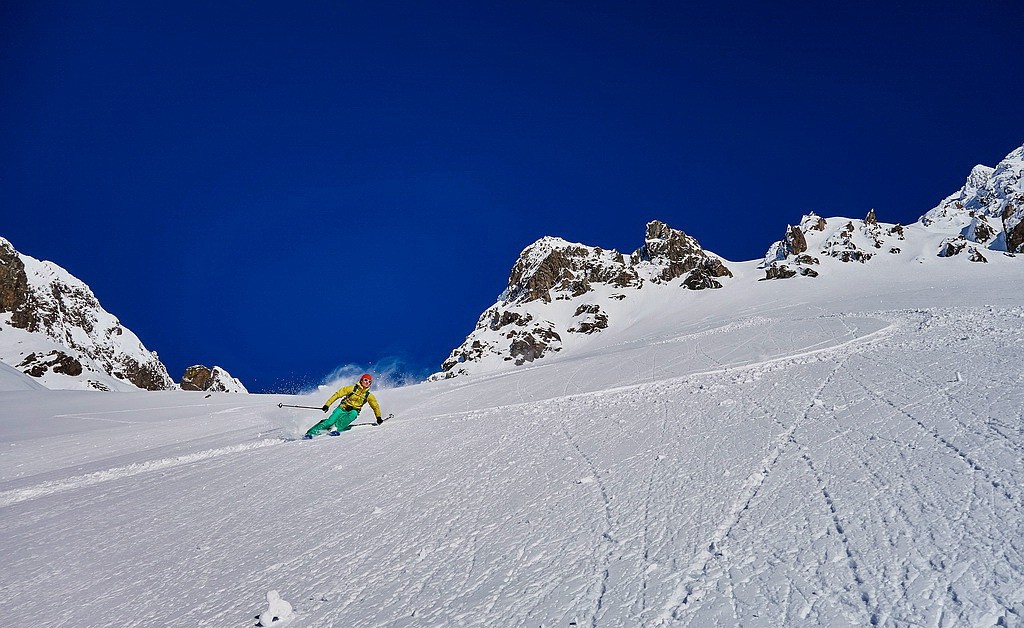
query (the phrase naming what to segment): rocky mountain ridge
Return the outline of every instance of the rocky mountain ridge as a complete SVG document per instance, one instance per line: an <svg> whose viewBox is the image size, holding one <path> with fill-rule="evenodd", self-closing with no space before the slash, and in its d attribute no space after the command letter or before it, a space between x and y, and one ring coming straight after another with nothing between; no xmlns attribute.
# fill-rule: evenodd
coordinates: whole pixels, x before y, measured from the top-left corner
<svg viewBox="0 0 1024 628"><path fill-rule="evenodd" d="M671 289L698 290L723 288L734 275L722 258L703 249L694 238L659 221L648 222L644 246L629 255L546 236L524 249L511 271L508 285L496 303L483 312L476 326L461 345L454 349L431 380L446 379L511 362L519 366L562 351L566 342L609 329L617 323L608 305L652 286ZM883 270L887 260L924 263L927 258L959 258L983 264L995 255L1012 257L1024 251L1024 145L994 167L976 166L963 186L911 225L880 222L873 208L861 219L823 217L808 212L797 225L788 225L781 240L772 244L756 268L764 272L759 281L800 278L822 281L838 267L850 264Z"/></svg>
<svg viewBox="0 0 1024 628"><path fill-rule="evenodd" d="M788 225L783 238L770 246L760 267L766 271L765 279L785 279L797 276L817 277L821 258L828 257L844 262L866 263L879 256L905 254L907 238L919 240L926 234L941 235L939 242L924 254L947 258L962 255L972 262L985 263L994 255L1013 255L1024 252L1024 145L1009 154L995 168L979 165L974 167L963 186L926 213L913 226L880 222L872 208L862 220L835 218L826 219L809 212L797 225Z"/></svg>
<svg viewBox="0 0 1024 628"><path fill-rule="evenodd" d="M33 378L47 388L58 389L121 390L169 390L179 388L156 353L148 350L134 333L122 325L118 319L104 309L88 285L56 264L19 253L9 241L0 237L0 361Z"/></svg>

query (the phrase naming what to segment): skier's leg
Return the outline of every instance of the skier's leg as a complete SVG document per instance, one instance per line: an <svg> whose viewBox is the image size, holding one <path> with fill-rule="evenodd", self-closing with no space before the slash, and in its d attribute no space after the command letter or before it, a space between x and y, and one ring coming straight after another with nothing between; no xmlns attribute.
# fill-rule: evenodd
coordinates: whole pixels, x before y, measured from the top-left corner
<svg viewBox="0 0 1024 628"><path fill-rule="evenodd" d="M340 406L335 409L329 417L321 421L309 429L306 434L314 436L327 429L331 429L331 425L332 427L338 419L340 414L345 413Z"/></svg>
<svg viewBox="0 0 1024 628"><path fill-rule="evenodd" d="M338 418L334 429L340 432L349 429L349 427L356 419L360 411L352 409L354 410L343 411Z"/></svg>

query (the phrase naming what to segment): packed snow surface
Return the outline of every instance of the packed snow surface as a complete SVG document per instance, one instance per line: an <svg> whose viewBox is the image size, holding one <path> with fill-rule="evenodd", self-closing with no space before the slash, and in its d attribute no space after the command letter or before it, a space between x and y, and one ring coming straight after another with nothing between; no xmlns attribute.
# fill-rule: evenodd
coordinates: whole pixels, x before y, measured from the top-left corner
<svg viewBox="0 0 1024 628"><path fill-rule="evenodd" d="M275 592L293 608L289 626L1019 625L1024 611L1024 371L1024 274L1017 258L996 265L932 259L903 273L881 274L856 263L836 271L835 281L756 282L755 263L732 264L745 289L692 292L668 286L639 295L622 314L630 321L576 348L530 365L376 393L390 422L312 441L291 440L323 416L321 412L277 407L279 402L320 407L332 390L300 398L179 392L138 393L14 390L0 392L0 592L6 626L254 626Z"/></svg>

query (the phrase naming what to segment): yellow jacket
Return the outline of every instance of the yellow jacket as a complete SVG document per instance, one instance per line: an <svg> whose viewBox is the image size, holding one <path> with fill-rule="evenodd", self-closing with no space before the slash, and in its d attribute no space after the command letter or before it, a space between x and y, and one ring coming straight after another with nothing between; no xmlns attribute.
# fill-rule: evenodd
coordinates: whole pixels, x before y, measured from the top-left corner
<svg viewBox="0 0 1024 628"><path fill-rule="evenodd" d="M354 384L340 389L331 396L325 404L326 406L330 406L333 402L340 399L344 399L342 403L343 407L352 409L361 410L363 406L367 403L371 406L377 418L381 418L381 411L375 396L370 392L368 388L364 388L358 384Z"/></svg>

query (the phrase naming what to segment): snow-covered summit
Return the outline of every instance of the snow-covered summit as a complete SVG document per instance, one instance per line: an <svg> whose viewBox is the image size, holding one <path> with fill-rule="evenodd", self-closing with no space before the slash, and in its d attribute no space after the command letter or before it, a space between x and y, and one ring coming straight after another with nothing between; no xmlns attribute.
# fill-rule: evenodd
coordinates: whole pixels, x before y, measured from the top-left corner
<svg viewBox="0 0 1024 628"><path fill-rule="evenodd" d="M975 166L961 189L949 196L921 217L920 222L926 226L956 230L968 241L983 245L990 249L1015 253L1024 252L1024 172L1024 145L1009 154L993 168L981 165Z"/></svg>
<svg viewBox="0 0 1024 628"><path fill-rule="evenodd" d="M659 221L647 223L644 245L630 255L548 236L540 239L524 249L512 269L507 287L495 303L482 314L474 331L452 353L432 379L442 379L484 368L496 368L509 361L520 365L562 350L565 345L586 344L585 338L608 327L611 310L624 310L614 303L628 298L627 294L657 286L675 289L703 290L723 287L720 278L733 276L720 257L704 250L694 238Z"/></svg>

